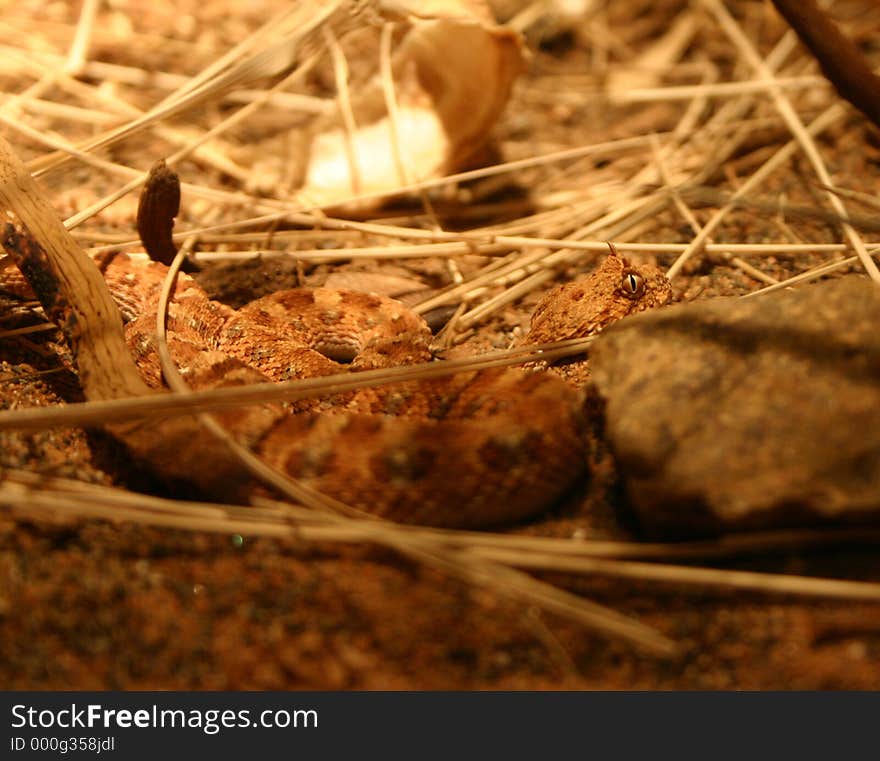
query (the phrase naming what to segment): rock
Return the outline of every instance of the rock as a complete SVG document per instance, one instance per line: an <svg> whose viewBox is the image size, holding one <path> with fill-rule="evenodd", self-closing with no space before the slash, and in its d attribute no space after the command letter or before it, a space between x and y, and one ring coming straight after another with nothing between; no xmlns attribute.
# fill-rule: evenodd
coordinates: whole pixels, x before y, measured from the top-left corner
<svg viewBox="0 0 880 761"><path fill-rule="evenodd" d="M671 537L729 530L790 527L828 523L880 522L880 288L866 279L856 276L746 300L727 298L660 309L621 321L601 334L591 351L590 363L596 388L605 399L607 435L618 462L636 518L648 535Z"/></svg>

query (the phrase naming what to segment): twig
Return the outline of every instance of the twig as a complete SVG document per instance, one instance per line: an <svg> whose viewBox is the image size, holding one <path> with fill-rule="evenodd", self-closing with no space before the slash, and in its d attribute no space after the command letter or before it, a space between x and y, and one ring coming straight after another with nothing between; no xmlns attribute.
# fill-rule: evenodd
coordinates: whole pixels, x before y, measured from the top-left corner
<svg viewBox="0 0 880 761"><path fill-rule="evenodd" d="M64 227L28 172L4 138L0 138L0 210L7 220L2 245L31 284L49 319L62 328L76 355L87 399L105 399L145 395L150 392L127 353L119 313L96 266L82 251Z"/></svg>
<svg viewBox="0 0 880 761"><path fill-rule="evenodd" d="M826 13L821 10L814 0L772 0L779 12L789 23L805 46L813 53L826 77L831 81L841 96L852 104L873 122L875 126L880 127L880 77L876 76L854 43L844 35Z"/></svg>
<svg viewBox="0 0 880 761"><path fill-rule="evenodd" d="M150 258L169 266L174 260L177 252L172 233L175 219L179 212L180 204L180 184L177 175L167 168L164 160L159 160L151 169L141 193L137 215L137 227L139 236Z"/></svg>

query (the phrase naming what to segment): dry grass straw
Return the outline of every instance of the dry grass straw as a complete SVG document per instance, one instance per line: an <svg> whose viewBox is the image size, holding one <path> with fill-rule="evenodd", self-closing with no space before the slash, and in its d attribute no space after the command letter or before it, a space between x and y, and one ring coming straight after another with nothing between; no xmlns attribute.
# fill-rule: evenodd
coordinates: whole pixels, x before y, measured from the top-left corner
<svg viewBox="0 0 880 761"><path fill-rule="evenodd" d="M820 181L831 189L834 185L812 135L806 129L788 97L778 88L774 86L769 90L775 104L802 151L808 159ZM701 0L717 20L719 25L734 43L741 54L762 78L772 83L773 74L740 27L719 0ZM842 227L847 239L855 251L867 274L880 285L880 271L867 252L863 241L853 227L844 221ZM838 195L829 191L828 198L834 209L843 219L847 216L846 208Z"/></svg>
<svg viewBox="0 0 880 761"><path fill-rule="evenodd" d="M674 128L545 152L493 166L401 186L401 196L447 190L464 194L461 186L506 177L541 178L533 214L458 232L421 229L415 216L401 223L337 218L277 189L271 198L200 182L184 184L185 197L234 213L235 219L181 230L175 239L198 235L202 245L220 247L197 254L202 261L288 255L313 264L343 260L478 256L487 261L416 307L421 313L446 304L459 306L456 330L468 331L524 295L549 283L562 268L594 259L612 237L621 252L677 253L669 277L678 277L688 259L700 253L716 254L768 286L756 295L810 280L857 262L878 280L870 248L845 220L843 241L723 243L727 215L801 153L809 160L838 220L848 219L840 188L834 188L814 139L847 116L828 88L825 108L804 127L796 98L824 90L824 79L785 67L794 54L794 38L787 34L762 61L739 26L717 0L704 0L704 6L754 79L720 81L714 64L699 63L704 82L694 85L654 84L623 89L565 92L556 84L540 97L555 105L604 99L616 103L687 103ZM345 3L296 3L192 77L87 59L97 3L85 2L68 53L31 50L31 37L13 38L0 26L0 69L36 79L24 91L4 93L3 123L24 141L52 149L28 164L36 173L49 173L75 160L126 183L65 222L83 242L96 243L95 251L138 244L125 235L84 228L95 216L141 184L145 173L141 168L92 154L147 131L177 147L173 159L189 158L249 185L252 168L229 160L222 135L266 113L325 114L328 102L301 90L302 76L322 59L322 39L336 62L339 98L345 103L346 65L339 43L352 23ZM646 627L521 573L517 568L591 574L700 588L705 586L850 599L880 599L880 585L671 565L670 561L715 558L846 542L877 542L877 531L783 532L677 545L607 543L428 530L268 502L246 509L226 505L169 501L9 470L0 481L0 499L15 515L124 521L192 530L324 541L381 543L456 575L624 637L658 653L672 652L669 640ZM34 429L151 416L159 417L338 392L352 388L582 353L590 342L582 340L544 347L543 354L521 349L443 363L260 386L112 400L52 409L0 412L0 428ZM716 213L701 225L688 204L688 189L712 183L722 165L760 125L785 125L794 135L736 187ZM823 252L834 259L777 283L744 257L798 256ZM695 232L686 244L653 237L653 220L672 206ZM172 121L219 104L246 104L210 125L196 119L182 131ZM290 497L314 508L338 507L261 471L257 460L252 466ZM654 67L670 74L694 68L677 47L656 48L666 55ZM137 102L135 86L157 88L167 93L158 103ZM264 233L265 227L283 222L313 229ZM103 131L84 140L76 129L87 121ZM52 101L53 87L74 103ZM377 194L352 198L354 203L387 197ZM385 32L383 48L387 67L390 32ZM760 111L770 101L782 116ZM269 74L281 77L274 85L262 87ZM615 43L616 56L627 51Z"/></svg>
<svg viewBox="0 0 880 761"><path fill-rule="evenodd" d="M22 517L64 519L95 519L255 537L284 538L307 542L372 542L424 558L430 553L465 553L489 564L502 564L537 571L558 571L671 585L677 595L691 587L703 594L709 588L851 600L880 600L880 584L780 574L733 571L673 564L677 561L693 561L849 545L874 545L880 542L880 530L863 528L761 532L700 541L660 544L532 537L502 533L443 530L394 524L379 520L344 517L332 512L258 498L251 507L158 498L103 486L44 476L25 471L5 470L0 485L0 502ZM503 584L494 590L503 593Z"/></svg>
<svg viewBox="0 0 880 761"><path fill-rule="evenodd" d="M160 419L173 414L198 413L251 404L261 404L276 401L291 401L325 395L329 396L364 387L413 380L443 377L454 373L514 365L537 360L553 361L562 357L582 354L592 342L591 338L567 340L535 347L490 352L479 357L360 372L356 374L345 373L293 381L194 391L185 396L168 394L131 397L67 405L63 407L0 411L0 430L29 430L75 425L95 426L111 420Z"/></svg>

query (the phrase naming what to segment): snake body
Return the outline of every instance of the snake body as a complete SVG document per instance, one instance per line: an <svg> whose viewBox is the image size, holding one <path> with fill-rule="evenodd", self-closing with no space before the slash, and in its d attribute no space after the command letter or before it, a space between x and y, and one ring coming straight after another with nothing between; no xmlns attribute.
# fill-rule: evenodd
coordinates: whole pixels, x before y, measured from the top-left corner
<svg viewBox="0 0 880 761"><path fill-rule="evenodd" d="M552 373L521 369L493 369L366 389L294 405L270 405L220 413L220 421L266 462L304 484L354 507L392 520L465 529L510 522L544 511L583 475L587 463L583 393ZM172 357L192 389L307 377L430 361L430 330L422 319L391 298L343 290L297 289L271 294L236 310L210 299L192 277L180 275L168 316L168 339ZM541 342L593 334L619 318L669 301L669 283L654 266L635 267L622 256L612 255L590 276L552 291L536 308L527 342ZM157 301L167 269L163 264L119 255L107 266L104 277L125 321L126 342L145 381L154 388L162 385L154 332ZM222 460L206 442L200 462L178 462L174 437L166 432L167 456L158 465L159 474L178 479L197 472L196 484L225 498L244 498L252 486L225 474Z"/></svg>

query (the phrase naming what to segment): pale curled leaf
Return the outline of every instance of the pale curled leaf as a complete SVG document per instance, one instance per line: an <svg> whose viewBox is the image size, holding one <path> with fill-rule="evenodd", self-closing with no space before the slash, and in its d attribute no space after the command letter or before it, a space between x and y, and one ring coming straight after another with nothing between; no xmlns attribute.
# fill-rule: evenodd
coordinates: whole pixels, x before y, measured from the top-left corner
<svg viewBox="0 0 880 761"><path fill-rule="evenodd" d="M351 109L357 129L348 134L338 119L317 130L311 144L302 192L311 202L329 206L359 195L390 193L405 185L460 169L486 142L490 132L507 103L512 86L524 67L525 53L520 36L508 29L488 24L473 15L453 17L409 18L407 33L393 52L391 66L397 118L390 117L380 75L351 100Z"/></svg>

